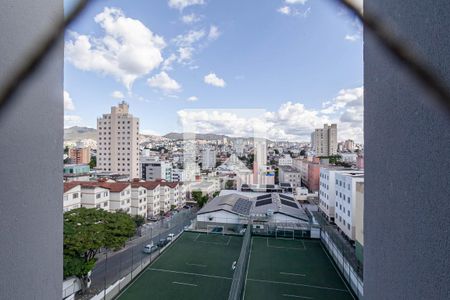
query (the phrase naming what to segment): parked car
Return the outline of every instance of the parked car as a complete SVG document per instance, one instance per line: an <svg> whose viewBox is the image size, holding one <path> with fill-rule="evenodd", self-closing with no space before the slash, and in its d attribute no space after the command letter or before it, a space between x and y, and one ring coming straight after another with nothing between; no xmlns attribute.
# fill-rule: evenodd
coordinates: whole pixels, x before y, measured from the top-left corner
<svg viewBox="0 0 450 300"><path fill-rule="evenodd" d="M149 254L153 253L153 252L157 251L158 247L152 243L153 244L149 244L144 247L143 252Z"/></svg>
<svg viewBox="0 0 450 300"><path fill-rule="evenodd" d="M166 240L171 241L174 239L174 234L173 233L169 233L166 239Z"/></svg>
<svg viewBox="0 0 450 300"><path fill-rule="evenodd" d="M153 216L149 216L148 218L147 216L147 220L153 222L155 222L159 220L158 217Z"/></svg>
<svg viewBox="0 0 450 300"><path fill-rule="evenodd" d="M157 242L157 246L161 248L168 244L170 242L166 239L160 239L158 243Z"/></svg>

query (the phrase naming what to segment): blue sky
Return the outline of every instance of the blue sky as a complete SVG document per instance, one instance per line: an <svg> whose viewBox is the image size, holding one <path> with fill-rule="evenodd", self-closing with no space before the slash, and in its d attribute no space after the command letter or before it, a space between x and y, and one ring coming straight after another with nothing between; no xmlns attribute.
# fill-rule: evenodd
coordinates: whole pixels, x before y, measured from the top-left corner
<svg viewBox="0 0 450 300"><path fill-rule="evenodd" d="M352 138L362 143L362 95L363 87L362 32L360 24L333 1L311 0L164 0L104 1L96 0L77 22L71 25L65 37L65 121L65 127L76 125L95 127L97 117L106 112L123 97L130 105L131 113L140 118L142 132L162 134L181 130L179 126L188 120L202 123L204 130L217 133L222 131L234 132L229 123L242 117L228 114L229 109L266 109L265 126L270 138L307 140L311 131L325 122L338 122L339 139ZM223 118L215 120L200 111L223 113ZM65 4L68 9L73 1L66 0ZM246 121L242 126L256 126Z"/></svg>

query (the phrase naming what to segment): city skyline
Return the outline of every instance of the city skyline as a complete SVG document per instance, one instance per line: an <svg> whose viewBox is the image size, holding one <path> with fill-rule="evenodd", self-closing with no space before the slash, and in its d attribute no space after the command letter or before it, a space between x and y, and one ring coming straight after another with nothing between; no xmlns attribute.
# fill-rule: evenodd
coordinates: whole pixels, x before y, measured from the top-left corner
<svg viewBox="0 0 450 300"><path fill-rule="evenodd" d="M205 110L247 108L266 110L266 129L269 138L297 141L307 141L311 132L326 123L337 123L340 129L338 139L352 138L357 142L362 142L363 87L361 26L341 8L331 3L321 3L317 1L272 1L263 3L256 1L231 2L211 1L161 1L150 2L97 1L90 6L83 17L70 27L65 38L65 128L75 125L93 127L101 112L123 100L130 102L131 112L141 118L141 133L162 135L174 131L180 131L180 125L189 115L190 110ZM197 120L214 133L232 132L233 120L244 121L239 115L221 114L219 120L211 120L210 116ZM73 1L65 1L66 8L70 8ZM234 14L222 14L227 10Z"/></svg>

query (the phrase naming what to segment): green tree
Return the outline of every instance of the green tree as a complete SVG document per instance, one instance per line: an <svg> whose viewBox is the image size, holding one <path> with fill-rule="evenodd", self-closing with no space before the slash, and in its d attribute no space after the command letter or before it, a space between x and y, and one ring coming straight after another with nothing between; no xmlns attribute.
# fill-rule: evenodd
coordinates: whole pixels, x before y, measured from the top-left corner
<svg viewBox="0 0 450 300"><path fill-rule="evenodd" d="M200 208L204 206L204 204L206 204L209 198L207 195L203 196L203 193L200 191L193 191L192 194L192 198L196 201Z"/></svg>
<svg viewBox="0 0 450 300"><path fill-rule="evenodd" d="M220 193L221 192L217 191L213 193L213 198L218 196Z"/></svg>
<svg viewBox="0 0 450 300"><path fill-rule="evenodd" d="M234 189L234 184L232 180L228 180L225 184L225 188L229 190Z"/></svg>
<svg viewBox="0 0 450 300"><path fill-rule="evenodd" d="M95 166L96 168L96 156L92 156L89 163L89 166L92 170Z"/></svg>
<svg viewBox="0 0 450 300"><path fill-rule="evenodd" d="M64 214L64 277L72 276L76 276L80 278L86 287L89 272L93 269L96 261L95 257L99 250L103 248L114 250L118 250L124 246L126 241L135 234L136 227L135 223L131 217L125 213L121 212L112 213L97 209L81 208L69 211Z"/></svg>
<svg viewBox="0 0 450 300"><path fill-rule="evenodd" d="M144 217L139 215L136 215L132 217L132 218L135 223L136 227L140 227L141 226L145 223L145 219Z"/></svg>

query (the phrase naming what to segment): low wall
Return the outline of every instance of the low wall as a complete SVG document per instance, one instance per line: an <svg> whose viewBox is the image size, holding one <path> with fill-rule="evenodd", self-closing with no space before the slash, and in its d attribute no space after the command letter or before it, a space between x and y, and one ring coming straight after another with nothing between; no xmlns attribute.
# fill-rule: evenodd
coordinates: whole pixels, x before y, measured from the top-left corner
<svg viewBox="0 0 450 300"><path fill-rule="evenodd" d="M328 252L331 256L335 263L346 280L349 283L350 287L359 299L363 299L364 291L363 281L358 277L357 273L346 259L338 248L333 242L326 231L321 231L321 240L324 246L327 248Z"/></svg>

